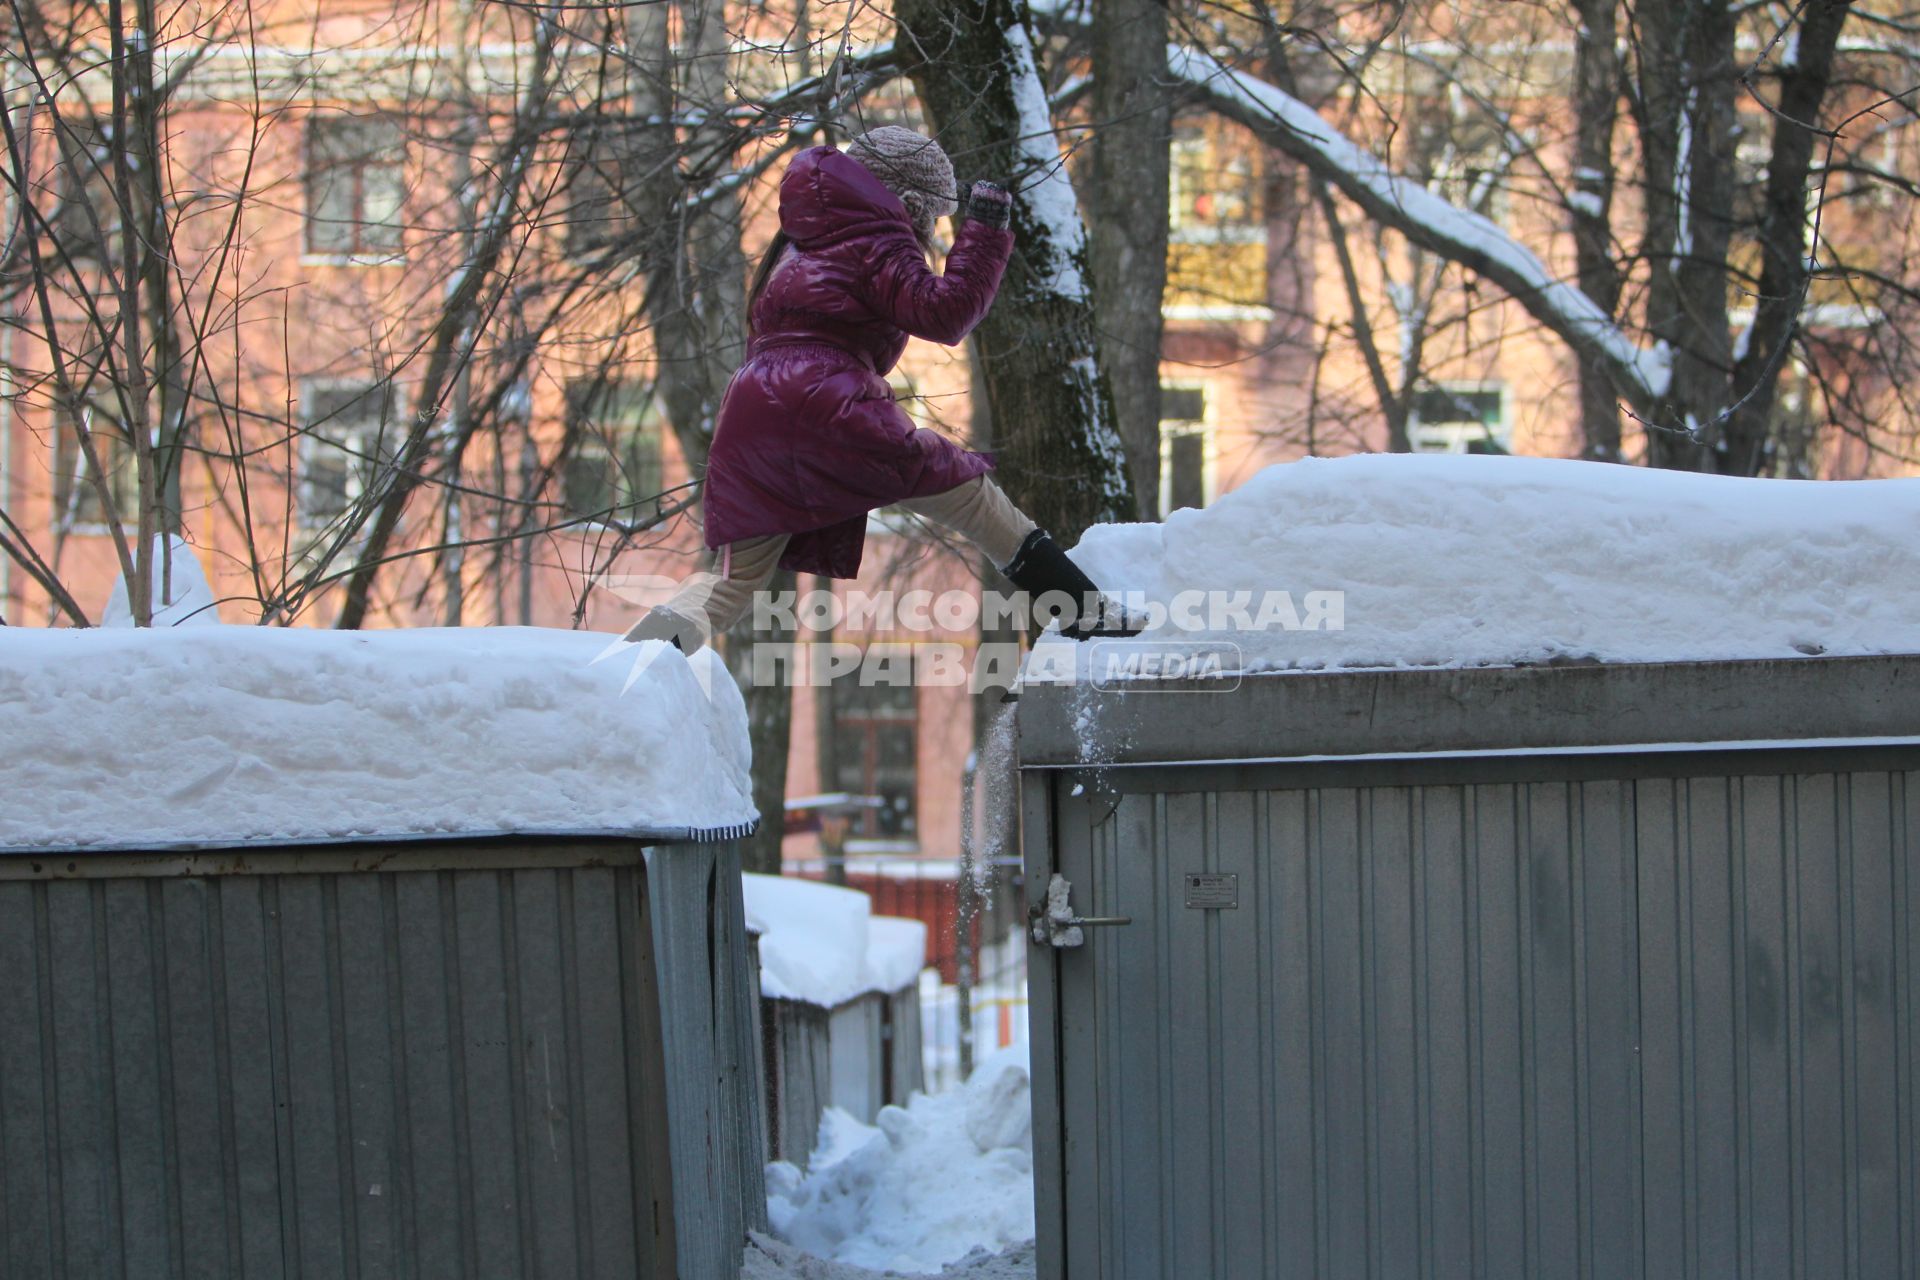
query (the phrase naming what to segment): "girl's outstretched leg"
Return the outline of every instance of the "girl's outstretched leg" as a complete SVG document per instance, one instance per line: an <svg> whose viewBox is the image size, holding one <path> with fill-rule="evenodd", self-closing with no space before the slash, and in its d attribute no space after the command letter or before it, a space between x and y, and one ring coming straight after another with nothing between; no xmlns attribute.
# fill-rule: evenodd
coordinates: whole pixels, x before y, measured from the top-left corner
<svg viewBox="0 0 1920 1280"><path fill-rule="evenodd" d="M1138 634L1143 624L1102 593L1050 537L1014 505L990 478L982 475L939 494L904 501L899 505L933 522L955 530L977 545L1015 586L1029 595L1035 634L1057 618L1064 634L1075 639Z"/></svg>
<svg viewBox="0 0 1920 1280"><path fill-rule="evenodd" d="M765 587L773 578L789 539L786 535L773 535L730 543L715 552L711 570L691 573L667 603L653 608L629 629L624 638L629 641L659 639L668 641L689 655L698 650L715 632L726 630L748 613L755 592Z"/></svg>
<svg viewBox="0 0 1920 1280"><path fill-rule="evenodd" d="M974 543L998 567L1014 560L1023 542L1038 528L988 476L978 476L942 493L905 500L898 505L924 519L958 533Z"/></svg>

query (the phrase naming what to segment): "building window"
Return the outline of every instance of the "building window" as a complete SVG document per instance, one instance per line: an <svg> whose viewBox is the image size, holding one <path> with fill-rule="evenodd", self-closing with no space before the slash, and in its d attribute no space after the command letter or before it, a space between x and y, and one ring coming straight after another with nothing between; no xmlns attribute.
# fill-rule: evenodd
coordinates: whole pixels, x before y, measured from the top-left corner
<svg viewBox="0 0 1920 1280"><path fill-rule="evenodd" d="M55 498L58 521L65 527L108 525L108 513L100 495L100 487L88 474L85 454L80 445L79 429L62 413L62 424L55 435ZM97 411L90 415L92 443L115 507L123 522L133 522L138 516L137 466L131 441L119 423Z"/></svg>
<svg viewBox="0 0 1920 1280"><path fill-rule="evenodd" d="M572 169L564 204L567 254L581 258L617 242L634 229L633 209L628 195L630 184L623 140L608 126L583 129L576 135Z"/></svg>
<svg viewBox="0 0 1920 1280"><path fill-rule="evenodd" d="M851 836L907 842L916 839L917 756L917 689L911 682L911 661L900 662L901 678L898 683L862 683L860 670L835 679L828 688L830 735L828 762L831 790L879 798L881 804L856 816Z"/></svg>
<svg viewBox="0 0 1920 1280"><path fill-rule="evenodd" d="M1265 221L1258 161L1260 151L1251 136L1213 119L1183 122L1176 127L1170 146L1170 233L1188 241L1265 239Z"/></svg>
<svg viewBox="0 0 1920 1280"><path fill-rule="evenodd" d="M391 256L402 249L405 135L398 121L385 117L328 116L311 118L308 125L306 246L315 254Z"/></svg>
<svg viewBox="0 0 1920 1280"><path fill-rule="evenodd" d="M304 526L324 527L339 519L374 488L383 469L392 463L404 442L404 431L393 419L391 386L385 382L347 384L314 382L304 387L302 399L303 431L299 453L298 517Z"/></svg>
<svg viewBox="0 0 1920 1280"><path fill-rule="evenodd" d="M1208 398L1206 388L1198 385L1162 384L1160 497L1161 515L1183 508L1205 507L1213 494L1212 459L1213 438L1208 425Z"/></svg>
<svg viewBox="0 0 1920 1280"><path fill-rule="evenodd" d="M1267 234L1261 149L1248 132L1216 119L1177 124L1170 148L1170 191L1167 307L1170 312L1202 315L1267 307Z"/></svg>
<svg viewBox="0 0 1920 1280"><path fill-rule="evenodd" d="M1510 436L1504 384L1436 384L1416 391L1409 409L1409 439L1417 452L1500 454L1509 453Z"/></svg>
<svg viewBox="0 0 1920 1280"><path fill-rule="evenodd" d="M61 154L59 187L63 194L52 226L68 256L76 261L107 261L115 255L121 232L121 208L114 180L115 149L111 122L91 117L62 118L59 145Z"/></svg>
<svg viewBox="0 0 1920 1280"><path fill-rule="evenodd" d="M652 507L664 488L662 458L663 432L651 385L587 379L570 385L567 392L570 446L562 476L566 509L573 519L631 519L638 510Z"/></svg>

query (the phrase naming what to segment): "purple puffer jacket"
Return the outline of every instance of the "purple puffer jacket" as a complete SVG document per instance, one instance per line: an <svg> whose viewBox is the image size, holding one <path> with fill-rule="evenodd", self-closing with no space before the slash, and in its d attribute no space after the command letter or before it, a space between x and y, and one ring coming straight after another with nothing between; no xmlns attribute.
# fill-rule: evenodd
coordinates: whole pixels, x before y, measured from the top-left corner
<svg viewBox="0 0 1920 1280"><path fill-rule="evenodd" d="M749 354L724 393L709 457L705 492L706 544L715 548L740 539L775 534L793 535L780 563L784 568L848 579L859 572L867 513L904 499L945 491L991 469L991 460L916 426L894 401L886 379L911 335L956 345L980 322L991 304L1012 248L1011 232L967 219L939 276L929 269L902 202L859 162L829 146L805 150L792 161L779 189L780 227L792 241L752 309Z"/></svg>

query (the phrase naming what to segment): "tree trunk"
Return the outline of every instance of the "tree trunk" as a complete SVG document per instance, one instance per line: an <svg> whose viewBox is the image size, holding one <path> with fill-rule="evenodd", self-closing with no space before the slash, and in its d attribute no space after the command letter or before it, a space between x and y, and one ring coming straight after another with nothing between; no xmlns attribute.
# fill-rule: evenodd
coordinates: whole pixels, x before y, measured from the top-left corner
<svg viewBox="0 0 1920 1280"><path fill-rule="evenodd" d="M183 509L181 475L189 442L185 355L194 335L181 333L181 323L192 323L184 308L175 309L171 273L177 268L173 236L175 224L168 207L164 171L168 126L167 104L155 82L151 42L163 20L156 15L152 0L139 0L135 7L137 28L143 33L139 53L128 62L135 89L129 100L132 148L141 161L133 198L133 216L143 229L140 277L150 318L156 431L154 445L154 534L161 537L164 558L155 567L154 583L169 592L156 600L171 599L171 536L182 533Z"/></svg>
<svg viewBox="0 0 1920 1280"><path fill-rule="evenodd" d="M154 575L153 552L156 527L156 478L151 420L150 385L142 323L141 287L150 257L142 253L146 229L137 214L136 184L143 188L154 167L154 157L144 150L151 138L134 135L134 124L151 109L152 65L148 29L125 30L121 0L109 0L112 64L128 70L112 77L113 180L121 217L121 237L118 279L120 336L124 344L124 430L134 458L138 495L133 557L134 573L126 582L133 623L141 628L152 624Z"/></svg>
<svg viewBox="0 0 1920 1280"><path fill-rule="evenodd" d="M1650 465L1687 470L1718 470L1720 463L1714 420L1726 402L1727 378L1732 362L1728 321L1727 260L1732 227L1734 122L1738 76L1735 61L1735 20L1728 0L1675 0L1640 7L1639 53L1643 144L1645 150L1649 328L1671 353L1671 379L1646 421Z"/></svg>
<svg viewBox="0 0 1920 1280"><path fill-rule="evenodd" d="M744 871L773 875L782 874L785 800L792 731L793 689L779 682L756 686L751 678L753 644L759 639L770 641L793 641L792 634L755 636L751 615L727 635L729 664L741 686L747 707L752 765L752 798L761 818L755 832L740 843ZM795 590L795 574L782 570L768 587L774 592Z"/></svg>
<svg viewBox="0 0 1920 1280"><path fill-rule="evenodd" d="M1087 202L1095 287L1094 300L1104 366L1114 397L1116 426L1125 447L1135 495L1143 513L1159 510L1161 392L1160 364L1169 226L1169 147L1174 101L1166 78L1167 9L1159 0L1094 0L1091 44L1093 119L1090 180Z"/></svg>
<svg viewBox="0 0 1920 1280"><path fill-rule="evenodd" d="M1570 207L1578 282L1582 292L1609 315L1617 315L1622 276L1613 254L1610 213L1614 182L1613 148L1620 93L1620 65L1616 44L1618 33L1618 0L1573 0L1576 20L1574 110L1576 118L1574 196ZM1579 395L1583 458L1616 462L1623 461L1618 394L1605 366L1589 354L1575 353L1579 363Z"/></svg>
<svg viewBox="0 0 1920 1280"><path fill-rule="evenodd" d="M1135 519L1137 508L1108 386L1097 359L1096 324L1089 285L1085 230L1052 131L1025 10L1009 0L899 0L900 48L919 59L908 69L925 112L944 147L976 176L1002 180L1013 189L1014 256L994 308L974 335L996 431L1000 483L1019 506L1068 546L1092 523Z"/></svg>
<svg viewBox="0 0 1920 1280"><path fill-rule="evenodd" d="M645 246L651 328L659 393L671 429L692 471L703 471L721 396L744 351L746 274L741 239L741 204L734 192L712 192L696 206L687 206L685 194L710 187L731 166L727 121L720 109L727 100L728 39L720 0L681 0L679 29L685 48L674 48L670 5L641 3L628 9L629 41L636 69L634 114L653 124L635 131L635 146L622 168L634 219L657 232ZM681 137L673 122L674 115L704 108L712 122Z"/></svg>
<svg viewBox="0 0 1920 1280"><path fill-rule="evenodd" d="M1834 52L1851 7L1847 0L1816 0L1803 12L1792 59L1783 64L1761 217L1757 235L1762 261L1752 330L1734 370L1725 431L1726 469L1737 474L1760 474L1777 461L1786 475L1805 472L1805 458L1794 456L1805 444L1787 450L1789 457L1774 458L1775 408L1781 373L1805 302L1809 275L1807 258L1808 182L1822 109L1830 83Z"/></svg>
<svg viewBox="0 0 1920 1280"><path fill-rule="evenodd" d="M1388 453L1411 453L1408 417L1408 398L1397 391L1380 351L1351 248L1350 240L1331 188L1319 177L1308 178L1341 274L1354 338L1385 422ZM1403 370L1402 384L1410 384L1409 370Z"/></svg>

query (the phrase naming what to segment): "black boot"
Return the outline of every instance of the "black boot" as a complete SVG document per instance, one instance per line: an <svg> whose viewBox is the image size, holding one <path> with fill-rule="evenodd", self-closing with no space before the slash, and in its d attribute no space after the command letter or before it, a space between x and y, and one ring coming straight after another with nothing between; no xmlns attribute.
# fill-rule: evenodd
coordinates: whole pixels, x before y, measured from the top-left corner
<svg viewBox="0 0 1920 1280"><path fill-rule="evenodd" d="M1001 571L1030 600L1033 634L1038 635L1051 620L1060 619L1062 634L1073 639L1132 636L1144 629L1144 622L1127 616L1119 606L1107 598L1044 530L1035 529L1025 540L1012 560Z"/></svg>

